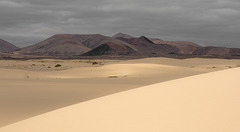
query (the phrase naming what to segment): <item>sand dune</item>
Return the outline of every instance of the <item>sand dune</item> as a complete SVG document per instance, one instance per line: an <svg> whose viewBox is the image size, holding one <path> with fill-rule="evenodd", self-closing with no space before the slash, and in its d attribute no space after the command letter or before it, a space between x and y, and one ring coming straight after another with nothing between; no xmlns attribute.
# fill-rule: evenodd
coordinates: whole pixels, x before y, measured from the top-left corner
<svg viewBox="0 0 240 132"><path fill-rule="evenodd" d="M85 78L104 77L134 77L139 76L139 78L141 74L147 75L151 75L163 73L165 72L158 69L171 69L173 70L178 68L180 67L174 66L165 65L146 63L137 63L135 64L110 64L105 66L99 67L90 67L76 68L68 70L60 71L56 73L52 74L51 74L47 77L54 78Z"/></svg>
<svg viewBox="0 0 240 132"><path fill-rule="evenodd" d="M0 129L1 132L44 132L51 132L55 131L60 132L77 132L81 131L88 132L161 132L159 131L168 132L239 132L240 128L240 87L239 80L240 68L231 69L198 75L170 81L147 86L111 95L103 97L82 103L67 107L38 116L10 125Z"/></svg>
<svg viewBox="0 0 240 132"><path fill-rule="evenodd" d="M115 93L139 87L176 79L189 76L210 72L237 67L240 65L240 60L210 59L186 59L182 60L178 59L162 58L145 58L147 59L125 60L46 60L27 60L23 61L19 60L0 60L0 118L0 127L4 126L35 116L67 106ZM102 65L92 65L93 62L98 62ZM63 66L57 68L54 66L57 64L61 64Z"/></svg>
<svg viewBox="0 0 240 132"><path fill-rule="evenodd" d="M99 67L86 67L74 68L66 70L58 71L42 72L28 71L20 70L6 69L2 69L0 68L2 75L0 75L0 78L9 79L17 78L20 79L48 79L55 78L53 79L60 78L98 78L105 77L103 78L115 76L116 77L141 77L141 75L146 75L144 76L151 75L158 75L162 73L167 72L159 69L177 70L181 68L181 67L166 65L157 64L145 63L136 63L134 64L112 64L106 65ZM12 73L14 73L14 77L13 75Z"/></svg>

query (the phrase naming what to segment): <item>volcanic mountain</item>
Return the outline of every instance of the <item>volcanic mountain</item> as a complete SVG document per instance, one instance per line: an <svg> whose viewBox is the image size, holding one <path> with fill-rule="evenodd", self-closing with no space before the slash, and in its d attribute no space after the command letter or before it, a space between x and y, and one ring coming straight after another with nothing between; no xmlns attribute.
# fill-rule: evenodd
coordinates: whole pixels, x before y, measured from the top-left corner
<svg viewBox="0 0 240 132"><path fill-rule="evenodd" d="M157 45L147 38L143 36L142 36L138 38L128 38L118 37L117 39L124 41L136 47L139 55L148 56L169 56L171 54L175 54L180 53L180 51L177 47L165 44L159 44Z"/></svg>
<svg viewBox="0 0 240 132"><path fill-rule="evenodd" d="M111 42L126 45L134 49L135 47L128 44L124 42L114 38L105 36L98 34L88 34L84 35L74 34L59 34L51 37L46 40L43 41L34 45L27 47L24 48L18 51L18 53L28 55L35 55L54 56L65 56L80 55L85 53L97 47L102 44L109 42Z"/></svg>
<svg viewBox="0 0 240 132"><path fill-rule="evenodd" d="M83 56L90 56L107 55L111 55L116 56L121 55L128 56L136 54L137 52L136 50L127 45L111 42L107 42L105 43L104 43L99 46L88 52L83 54Z"/></svg>
<svg viewBox="0 0 240 132"><path fill-rule="evenodd" d="M219 47L207 46L209 47L205 47L199 48L192 53L195 55L211 56L225 57L234 56L240 56L240 49L238 48L233 48Z"/></svg>
<svg viewBox="0 0 240 132"><path fill-rule="evenodd" d="M119 37L124 38L135 38L131 36L130 35L119 32L119 33L116 34L111 37L116 38L121 38Z"/></svg>
<svg viewBox="0 0 240 132"><path fill-rule="evenodd" d="M82 34L84 35L76 34L61 34L55 35L43 41L33 45L20 49L16 50L17 47L12 46L12 49L11 48L7 50L3 48L0 49L5 51L2 52L6 52L10 50L14 50L14 53L20 56L22 55L26 55L25 57L38 57L50 57L67 58L85 56L109 56L107 57L116 56L120 56L118 57L127 56L136 58L147 57L154 57L158 56L167 57L187 57L185 58L194 57L204 57L208 56L212 57L233 58L240 58L240 49L235 48L213 47L202 47L194 43L185 41L165 41L155 38L149 39L143 36L138 38L133 37L129 35L121 33L119 33L111 37L98 34ZM11 47L11 44L9 44L5 41L0 41L1 42Z"/></svg>
<svg viewBox="0 0 240 132"><path fill-rule="evenodd" d="M181 53L184 54L192 54L196 49L201 48L201 46L197 44L191 42L185 41L166 41L159 39L154 38L150 38L151 42L152 41L156 44L166 44L170 45L175 46L180 49Z"/></svg>
<svg viewBox="0 0 240 132"><path fill-rule="evenodd" d="M164 41L158 38L150 38L148 39L155 43L159 43L157 42L161 41L159 42Z"/></svg>
<svg viewBox="0 0 240 132"><path fill-rule="evenodd" d="M18 48L18 47L8 42L1 39L0 40L0 52L7 52L12 51L20 48Z"/></svg>
<svg viewBox="0 0 240 132"><path fill-rule="evenodd" d="M0 57L3 57L4 55L4 54L0 52Z"/></svg>

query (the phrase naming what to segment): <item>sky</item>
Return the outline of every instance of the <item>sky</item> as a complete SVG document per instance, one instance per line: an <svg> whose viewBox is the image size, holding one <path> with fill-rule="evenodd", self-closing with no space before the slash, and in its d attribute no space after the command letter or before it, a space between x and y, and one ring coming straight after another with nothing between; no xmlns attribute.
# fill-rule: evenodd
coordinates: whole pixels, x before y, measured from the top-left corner
<svg viewBox="0 0 240 132"><path fill-rule="evenodd" d="M10 42L20 47L31 45L44 40L56 34L102 34L107 36L111 36L119 32L123 32L136 37L142 36L159 38L164 40L191 41L199 44L203 46L214 46L235 47L240 48L240 0L0 0L0 38Z"/></svg>

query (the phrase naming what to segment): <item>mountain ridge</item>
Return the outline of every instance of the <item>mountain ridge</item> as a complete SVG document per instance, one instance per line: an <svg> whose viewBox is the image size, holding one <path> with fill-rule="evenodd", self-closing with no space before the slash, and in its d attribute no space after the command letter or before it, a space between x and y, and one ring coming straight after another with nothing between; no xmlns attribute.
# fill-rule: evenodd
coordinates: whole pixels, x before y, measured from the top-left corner
<svg viewBox="0 0 240 132"><path fill-rule="evenodd" d="M0 52L7 52L19 49L20 48L2 39L0 39Z"/></svg>
<svg viewBox="0 0 240 132"><path fill-rule="evenodd" d="M47 39L33 45L12 51L10 53L8 56L12 56L17 55L24 58L26 57L55 58L80 58L85 57L85 58L94 56L95 57L100 57L110 58L114 56L118 58L125 57L135 58L152 57L166 57L179 58L206 57L213 58L211 57L224 58L240 58L240 48L235 48L215 47L211 46L203 47L195 43L187 41L166 41L156 38L150 38L143 36L138 37L133 37L129 35L120 32L112 37L106 36L99 34L57 34L52 36Z"/></svg>

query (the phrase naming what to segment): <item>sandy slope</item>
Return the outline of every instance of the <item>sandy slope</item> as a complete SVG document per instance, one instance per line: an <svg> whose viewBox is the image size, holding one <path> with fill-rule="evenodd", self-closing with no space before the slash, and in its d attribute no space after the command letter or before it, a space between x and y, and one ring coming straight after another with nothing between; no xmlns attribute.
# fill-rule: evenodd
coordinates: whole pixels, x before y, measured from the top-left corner
<svg viewBox="0 0 240 132"><path fill-rule="evenodd" d="M0 129L1 132L30 132L51 132L55 131L62 132L80 132L78 131L92 132L158 132L162 131L167 132L239 132L240 128L240 87L239 80L240 68L234 68L236 69L226 70L189 77L151 85L103 97L75 105L67 107L38 116Z"/></svg>
<svg viewBox="0 0 240 132"><path fill-rule="evenodd" d="M165 58L148 58L146 59L130 60L126 61L104 60L93 60L96 61L101 62L105 65L92 65L92 61L86 60L29 60L25 61L13 60L0 60L0 87L0 127L25 119L41 114L64 107L92 99L99 97L104 96L118 92L152 84L203 73L205 73L225 69L229 69L229 66L233 68L240 64L240 60L207 59L186 59L182 60ZM55 64L61 64L62 68L55 68Z"/></svg>

